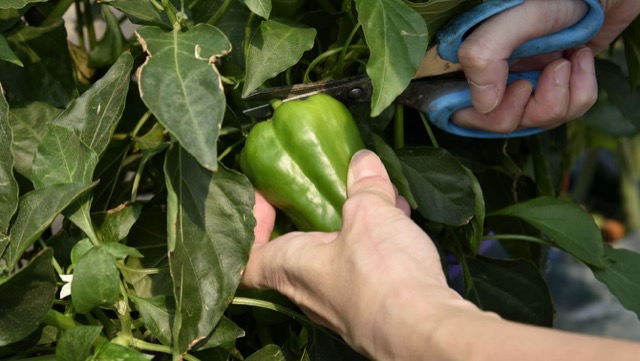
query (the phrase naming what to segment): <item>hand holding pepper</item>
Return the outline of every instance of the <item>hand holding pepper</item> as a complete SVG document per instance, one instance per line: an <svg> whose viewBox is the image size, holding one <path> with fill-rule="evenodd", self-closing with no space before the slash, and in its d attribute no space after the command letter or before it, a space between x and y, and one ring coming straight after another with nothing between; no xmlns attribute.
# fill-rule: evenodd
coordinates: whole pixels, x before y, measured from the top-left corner
<svg viewBox="0 0 640 361"><path fill-rule="evenodd" d="M293 232L269 241L275 210L258 193L255 211L257 221L256 238L243 279L243 285L252 288L274 288L297 303L313 321L335 330L355 349L374 360L567 360L640 360L640 344L577 335L505 321L494 314L483 312L461 297L447 285L436 249L430 238L409 218L407 205L396 193L380 160L370 151L360 151L352 159L347 183L348 197L343 210L343 229L339 232Z"/></svg>

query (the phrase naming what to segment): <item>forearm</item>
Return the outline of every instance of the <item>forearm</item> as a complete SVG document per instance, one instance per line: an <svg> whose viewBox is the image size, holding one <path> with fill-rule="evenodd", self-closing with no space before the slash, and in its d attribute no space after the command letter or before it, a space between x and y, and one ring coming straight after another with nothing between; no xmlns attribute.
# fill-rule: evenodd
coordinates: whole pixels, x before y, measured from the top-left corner
<svg viewBox="0 0 640 361"><path fill-rule="evenodd" d="M604 360L640 360L640 344L631 342L569 333L557 330L521 324L504 320L494 314L480 311L468 302L459 300L441 305L439 310L430 309L414 310L407 308L398 311L404 314L396 316L396 321L401 323L388 328L384 327L388 332L388 349L378 349L374 358L380 360L418 360L425 359L437 361L481 361L544 360L548 361L561 360L599 361Z"/></svg>

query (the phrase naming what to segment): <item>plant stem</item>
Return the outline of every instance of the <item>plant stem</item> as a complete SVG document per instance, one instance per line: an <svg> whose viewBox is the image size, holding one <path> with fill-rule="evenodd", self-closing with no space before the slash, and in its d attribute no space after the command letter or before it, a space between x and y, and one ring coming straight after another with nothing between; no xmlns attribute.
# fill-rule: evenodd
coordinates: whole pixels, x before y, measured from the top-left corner
<svg viewBox="0 0 640 361"><path fill-rule="evenodd" d="M87 32L89 40L89 50L93 49L96 45L97 41L95 30L93 14L92 9L92 5L90 0L83 0L83 5L85 21L85 24L87 28Z"/></svg>
<svg viewBox="0 0 640 361"><path fill-rule="evenodd" d="M50 326L55 327L64 331L69 330L75 327L80 325L74 320L57 311L50 309L46 314L42 321L44 323ZM108 341L103 335L99 335L93 344L96 346Z"/></svg>
<svg viewBox="0 0 640 361"><path fill-rule="evenodd" d="M244 138L240 138L235 142L224 150L218 157L217 160L220 161L227 155L236 147L244 142L245 140Z"/></svg>
<svg viewBox="0 0 640 361"><path fill-rule="evenodd" d="M169 354L173 353L171 347L159 344L150 343L136 338L132 338L130 345L135 348L142 350L155 352L159 352ZM193 355L188 354L184 354L180 356L182 356L184 360L193 361L201 361Z"/></svg>
<svg viewBox="0 0 640 361"><path fill-rule="evenodd" d="M336 67L334 70L334 78L342 78L344 70L344 60L345 60L348 48L352 41L355 35L361 27L360 23L357 23L347 38L341 52L337 62Z"/></svg>
<svg viewBox="0 0 640 361"><path fill-rule="evenodd" d="M394 126L394 147L396 151L405 147L404 121L404 106L400 105L395 105Z"/></svg>
<svg viewBox="0 0 640 361"><path fill-rule="evenodd" d="M224 1L219 7L213 15L207 22L210 25L217 25L217 24L223 16L227 13L231 6L235 1L236 0L224 0Z"/></svg>
<svg viewBox="0 0 640 361"><path fill-rule="evenodd" d="M243 51L245 62L246 63L248 58L248 54L250 42L252 34L252 27L251 25L255 16L253 12L250 12L247 22L245 26L245 30L243 42Z"/></svg>
<svg viewBox="0 0 640 361"><path fill-rule="evenodd" d="M505 235L488 235L483 237L483 240L517 240L530 242L539 244L552 247L557 247L552 242L536 237L523 235L511 234L507 234Z"/></svg>
<svg viewBox="0 0 640 361"><path fill-rule="evenodd" d="M75 0L60 0L55 6L53 10L49 13L41 25L44 27L45 26L51 25L58 20L63 16Z"/></svg>
<svg viewBox="0 0 640 361"><path fill-rule="evenodd" d="M153 113L149 110L148 109L141 117L138 121L134 129L131 131L130 136L133 138L135 138L140 130Z"/></svg>
<svg viewBox="0 0 640 361"><path fill-rule="evenodd" d="M431 142L435 148L440 148L436 138L432 130L431 126L426 118L426 116L421 112L420 111L420 116L427 132L431 141Z"/></svg>

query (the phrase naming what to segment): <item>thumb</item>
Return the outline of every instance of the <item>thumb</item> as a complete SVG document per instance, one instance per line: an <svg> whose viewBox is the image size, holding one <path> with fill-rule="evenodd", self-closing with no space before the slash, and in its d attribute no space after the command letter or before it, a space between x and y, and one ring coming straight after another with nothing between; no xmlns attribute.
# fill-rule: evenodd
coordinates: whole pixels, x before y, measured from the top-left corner
<svg viewBox="0 0 640 361"><path fill-rule="evenodd" d="M372 195L395 207L397 198L395 189L392 184L385 168L379 157L371 151L367 150L359 150L352 158L349 169L347 180L347 191L348 201L359 196Z"/></svg>
<svg viewBox="0 0 640 361"><path fill-rule="evenodd" d="M577 22L586 14L587 6L583 0L559 0L555 1L526 1L517 6L492 17L481 24L467 37L458 50L459 61L470 84L473 105L476 110L482 113L489 113L501 102L505 91L509 68L508 60L512 52L526 41L561 30Z"/></svg>

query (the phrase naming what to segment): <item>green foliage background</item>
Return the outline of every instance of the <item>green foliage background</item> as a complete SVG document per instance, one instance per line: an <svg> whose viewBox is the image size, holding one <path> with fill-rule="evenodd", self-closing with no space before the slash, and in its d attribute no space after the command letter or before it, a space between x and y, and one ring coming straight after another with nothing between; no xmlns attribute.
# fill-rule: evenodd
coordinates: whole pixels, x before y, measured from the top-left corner
<svg viewBox="0 0 640 361"><path fill-rule="evenodd" d="M114 359L259 360L346 360L361 358L332 333L309 322L289 300L274 292L237 289L253 240L253 187L238 169L237 156L255 120L242 111L259 103L244 101L242 97L260 88L367 74L375 85L372 102L351 107L368 147L380 154L397 188L412 203L414 220L438 242L446 265L452 254L464 271L465 296L483 308L521 322L551 327L554 309L543 275L547 247L559 248L588 265L624 306L640 315L640 255L605 245L593 216L582 205L593 182L593 168L585 167L571 191L563 181L580 153L593 160L598 149L607 149L618 156L623 169L623 221L630 231L640 228L640 141L640 93L635 92L640 76L640 20L636 20L597 62L600 97L595 107L583 118L551 131L519 140L466 140L433 130L423 115L392 103L407 86L438 29L457 14L477 4L471 0L434 0L416 3L398 0L100 0L1 0L0 5L0 254L0 359L110 360ZM497 240L509 251L509 259L493 259L477 254L483 241ZM71 8L78 12L72 33L79 41L70 44L62 15ZM136 34L125 36L123 23L135 23ZM96 19L105 23L104 35L96 35ZM286 219L277 219L282 231L291 228Z"/></svg>

